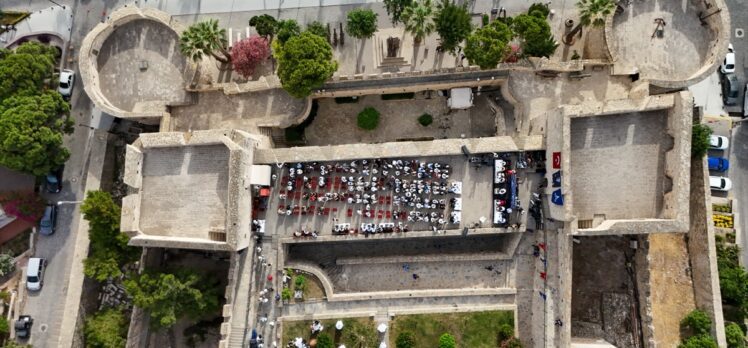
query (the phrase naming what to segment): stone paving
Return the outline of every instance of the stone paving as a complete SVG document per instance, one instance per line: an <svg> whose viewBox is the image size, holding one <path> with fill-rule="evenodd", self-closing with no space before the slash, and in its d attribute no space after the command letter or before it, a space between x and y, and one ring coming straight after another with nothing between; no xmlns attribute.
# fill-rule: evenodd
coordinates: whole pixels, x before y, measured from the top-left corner
<svg viewBox="0 0 748 348"><path fill-rule="evenodd" d="M658 218L662 210L665 181L664 172L666 150L672 147L672 138L666 135L667 111L652 111L652 112L576 118L571 118L571 173L578 173L571 177L573 197L573 210L580 220L592 219L599 213L609 219Z"/></svg>
<svg viewBox="0 0 748 348"><path fill-rule="evenodd" d="M252 130L256 129L258 122L274 118L291 119L295 117L303 111L305 104L304 100L294 98L282 90L273 89L264 91L227 95L220 91L208 92L202 92L195 94L192 105L176 106L171 108L171 131L180 131L216 129L229 129Z"/></svg>
<svg viewBox="0 0 748 348"><path fill-rule="evenodd" d="M171 236L176 235L187 237L206 239L209 231L215 228L225 229L226 208L228 191L228 167L229 153L227 148L222 145L208 146L164 148L152 148L145 153L141 194L140 229L146 234Z"/></svg>
<svg viewBox="0 0 748 348"><path fill-rule="evenodd" d="M317 114L305 132L307 145L328 145L383 142L422 139L457 138L465 137L470 138L484 137L497 135L497 116L502 117L501 124L506 124L501 113L497 114L496 110L501 110L492 97L497 96L485 94L477 97L472 108L465 110L450 110L447 104L447 97L438 95L436 91L417 92L414 99L398 100L382 100L379 95L375 95L360 97L357 103L337 103L334 98L317 99L319 107ZM357 126L356 117L365 107L372 107L381 113L378 129L370 131L361 129ZM425 113L430 114L434 122L428 126L423 126L418 123L418 118Z"/></svg>
<svg viewBox="0 0 748 348"><path fill-rule="evenodd" d="M185 58L179 51L177 34L171 29L151 20L135 20L115 29L114 33L104 42L97 59L101 91L113 105L127 111L138 111L138 103L157 102L164 104L184 101L187 95L184 89L186 84L182 74L185 69Z"/></svg>
<svg viewBox="0 0 748 348"><path fill-rule="evenodd" d="M685 80L703 67L711 42L716 38L708 26L702 26L698 17L702 10L690 1L677 1L660 0L656 1L630 1L631 6L624 6L624 13L614 16L612 44L618 48L618 59L625 65L637 70L642 74L652 78L668 80ZM664 33L662 38L653 35L657 26L655 21L658 17L665 21Z"/></svg>

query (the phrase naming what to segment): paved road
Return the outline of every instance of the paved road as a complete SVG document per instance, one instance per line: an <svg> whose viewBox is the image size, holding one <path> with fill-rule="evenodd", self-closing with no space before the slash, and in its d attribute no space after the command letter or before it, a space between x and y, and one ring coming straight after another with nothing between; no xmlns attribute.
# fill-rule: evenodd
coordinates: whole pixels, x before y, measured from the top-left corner
<svg viewBox="0 0 748 348"><path fill-rule="evenodd" d="M73 260L74 246L80 218L79 204L63 204L59 208L56 234L48 237L40 236L36 246L36 256L47 258L49 263L43 288L39 293L29 293L21 313L33 315L35 321L32 336L29 342L35 347L57 347L60 333L60 323L63 316L67 286ZM64 138L65 145L72 153L65 167L62 192L45 196L51 201L78 201L83 199L90 147L93 132L87 125L91 124L92 104L83 90L78 77L71 101L71 111L76 123L74 133ZM74 7L73 31L69 34L72 44L76 49L86 33L102 20L102 13L121 6L127 2L119 0L92 1L82 0L55 0L58 4ZM24 9L37 10L52 5L49 1L35 0L3 0L2 9ZM63 62L65 68L77 69L76 63ZM73 50L68 56L77 56L77 52Z"/></svg>
<svg viewBox="0 0 748 348"><path fill-rule="evenodd" d="M748 125L739 122L732 132L730 155L731 168L729 176L733 182L732 197L740 199L738 211L741 217L739 227L743 235L738 237L741 249L741 264L748 265L748 229L748 199L744 199L748 193ZM736 31L742 30L748 33L748 3L741 0L726 0L730 13L732 29L731 42L735 48L736 58L736 73L741 84L745 86L747 76L746 69L748 61L748 35L741 38L735 37ZM743 91L741 87L738 107L728 108L729 112L742 112Z"/></svg>

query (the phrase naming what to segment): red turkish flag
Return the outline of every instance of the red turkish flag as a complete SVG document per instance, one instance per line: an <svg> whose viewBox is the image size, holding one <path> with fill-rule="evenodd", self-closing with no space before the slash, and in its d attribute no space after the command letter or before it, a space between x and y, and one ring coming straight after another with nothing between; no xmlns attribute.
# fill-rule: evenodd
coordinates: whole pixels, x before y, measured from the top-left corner
<svg viewBox="0 0 748 348"><path fill-rule="evenodd" d="M553 168L556 169L560 169L561 159L561 153L559 152L554 152L553 155Z"/></svg>

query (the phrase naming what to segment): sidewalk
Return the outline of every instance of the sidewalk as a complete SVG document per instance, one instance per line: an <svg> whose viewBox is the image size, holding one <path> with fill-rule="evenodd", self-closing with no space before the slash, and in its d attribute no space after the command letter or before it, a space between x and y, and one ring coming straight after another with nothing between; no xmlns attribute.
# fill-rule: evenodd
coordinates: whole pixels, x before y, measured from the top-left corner
<svg viewBox="0 0 748 348"><path fill-rule="evenodd" d="M76 325L78 320L84 276L83 271L83 261L88 255L89 242L88 231L88 222L80 215L79 220L78 229L74 245L75 247L73 255L72 265L68 278L67 291L64 301L64 311L63 318L60 324L60 334L56 347L68 347L72 346ZM102 131L95 131L90 147L91 151L88 160L88 168L84 193L91 190L97 190L100 185L101 174L103 169L104 159L106 153L107 133Z"/></svg>

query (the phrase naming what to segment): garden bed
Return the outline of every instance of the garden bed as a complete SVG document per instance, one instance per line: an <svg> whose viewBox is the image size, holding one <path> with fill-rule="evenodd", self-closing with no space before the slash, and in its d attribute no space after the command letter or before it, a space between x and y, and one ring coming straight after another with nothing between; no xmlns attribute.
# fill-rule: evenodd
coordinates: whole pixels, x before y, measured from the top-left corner
<svg viewBox="0 0 748 348"><path fill-rule="evenodd" d="M364 318L354 318L342 319L344 326L342 330L338 331L334 328L337 321L333 319L320 321L324 328L320 334L324 334L329 335L333 340L335 348L342 344L348 347L377 347L379 340L379 336L372 318L368 317ZM301 337L307 342L316 337L311 335L311 319L304 321L291 321L282 323L282 345L278 345L284 347L289 343L293 341L296 337Z"/></svg>
<svg viewBox="0 0 748 348"><path fill-rule="evenodd" d="M449 333L455 337L457 347L486 348L499 347L498 336L499 328L505 324L514 328L514 313L510 311L486 311L482 312L454 313L443 313L397 316L391 323L391 329L389 346L394 347L396 339L401 332L411 332L415 339L415 348L432 348L438 346L440 336L445 333Z"/></svg>
<svg viewBox="0 0 748 348"><path fill-rule="evenodd" d="M29 228L18 235L12 239L4 243L0 248L0 254L10 253L13 257L17 257L30 248L30 236L33 230Z"/></svg>

